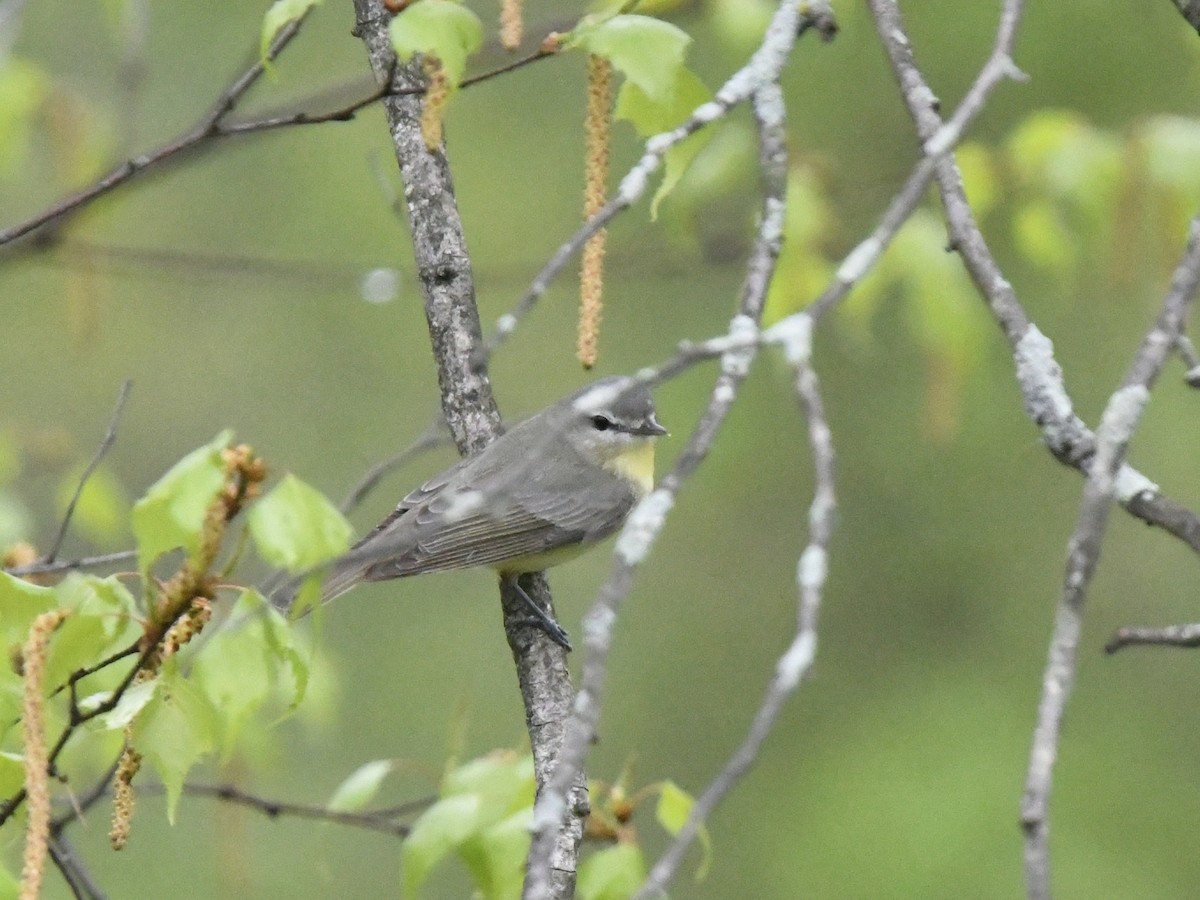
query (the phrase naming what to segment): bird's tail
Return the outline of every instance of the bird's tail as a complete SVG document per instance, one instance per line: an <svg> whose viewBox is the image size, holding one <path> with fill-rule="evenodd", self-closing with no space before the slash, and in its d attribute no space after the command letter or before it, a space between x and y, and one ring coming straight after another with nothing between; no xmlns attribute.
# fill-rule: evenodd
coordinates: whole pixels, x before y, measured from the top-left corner
<svg viewBox="0 0 1200 900"><path fill-rule="evenodd" d="M370 565L352 554L348 554L335 561L324 577L318 569L305 575L290 578L276 588L269 590L269 600L275 608L286 615L290 613L302 589L310 579L316 578L321 581L320 594L316 605L323 605L353 588L361 581Z"/></svg>

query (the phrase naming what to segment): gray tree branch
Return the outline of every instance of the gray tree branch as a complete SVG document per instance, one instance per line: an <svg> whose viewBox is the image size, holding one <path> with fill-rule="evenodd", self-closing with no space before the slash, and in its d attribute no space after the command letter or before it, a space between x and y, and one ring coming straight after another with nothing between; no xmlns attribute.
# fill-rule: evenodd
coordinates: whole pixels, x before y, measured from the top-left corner
<svg viewBox="0 0 1200 900"><path fill-rule="evenodd" d="M425 145L420 126L423 89L425 82L419 61L398 66L388 35L390 16L379 0L355 0L357 36L364 42L377 82L391 80L390 95L383 103L402 178L416 264L437 370L445 420L461 453L475 453L501 433L501 421L489 381L469 255L444 147L431 153ZM540 791L544 789L563 736L573 697L565 651L539 629L524 622L519 599L506 593L503 599L505 630L514 657ZM571 811L553 837L556 875L552 897L568 897L573 893L577 854L587 808L582 775L573 780ZM526 588L535 601L552 611L551 599L543 577L526 580Z"/></svg>

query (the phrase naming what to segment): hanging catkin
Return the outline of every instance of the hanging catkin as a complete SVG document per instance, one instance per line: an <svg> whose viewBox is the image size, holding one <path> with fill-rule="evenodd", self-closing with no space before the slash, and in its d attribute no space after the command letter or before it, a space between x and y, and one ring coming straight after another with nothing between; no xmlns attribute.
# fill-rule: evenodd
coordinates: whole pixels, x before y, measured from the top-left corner
<svg viewBox="0 0 1200 900"><path fill-rule="evenodd" d="M608 60L595 54L588 57L588 88L585 127L585 169L584 218L589 219L602 208L605 202L609 165L612 117L612 67ZM581 268L581 295L578 334L578 358L584 367L590 369L595 365L602 308L602 283L606 236L606 230L602 228L591 237L583 248Z"/></svg>

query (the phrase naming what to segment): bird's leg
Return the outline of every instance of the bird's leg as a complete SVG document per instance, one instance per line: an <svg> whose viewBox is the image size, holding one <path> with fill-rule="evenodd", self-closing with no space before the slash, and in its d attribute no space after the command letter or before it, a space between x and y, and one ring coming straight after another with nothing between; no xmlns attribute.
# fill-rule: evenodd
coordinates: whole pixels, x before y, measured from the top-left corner
<svg viewBox="0 0 1200 900"><path fill-rule="evenodd" d="M549 614L538 605L520 585L516 575L501 575L501 584L510 586L512 590L524 603L532 614L529 623L539 625L553 641L569 651L572 647L567 633Z"/></svg>

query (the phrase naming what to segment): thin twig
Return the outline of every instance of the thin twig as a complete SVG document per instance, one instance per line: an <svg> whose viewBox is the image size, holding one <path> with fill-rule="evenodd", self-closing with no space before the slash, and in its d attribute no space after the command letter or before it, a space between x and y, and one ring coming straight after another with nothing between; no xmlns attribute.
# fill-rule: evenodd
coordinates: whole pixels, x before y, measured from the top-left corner
<svg viewBox="0 0 1200 900"><path fill-rule="evenodd" d="M265 72L265 61L256 58L255 62L228 85L222 92L209 112L189 131L155 150L128 160L91 185L61 200L37 215L0 232L0 246L10 243L40 228L57 221L158 163L220 134L220 123ZM311 6L297 19L282 28L271 43L266 54L267 61L274 61L296 35L312 10Z"/></svg>
<svg viewBox="0 0 1200 900"><path fill-rule="evenodd" d="M56 536L42 560L42 564L53 564L64 541L78 502L88 481L115 442L120 419L132 387L132 380L126 380L122 385L105 434L93 456L81 475L78 484L68 505Z"/></svg>
<svg viewBox="0 0 1200 900"><path fill-rule="evenodd" d="M386 475L403 466L417 456L432 449L449 443L449 438L443 429L440 418L428 426L412 443L401 451L373 466L364 474L338 506L342 514L348 514L358 507L366 497Z"/></svg>
<svg viewBox="0 0 1200 900"><path fill-rule="evenodd" d="M398 818L420 812L437 800L434 795L377 810L358 812L335 810L321 806L268 799L245 791L237 786L227 784L215 785L188 782L183 785L183 793L192 796L209 797L256 810L269 818L294 817L318 820L404 837L411 831L411 825L394 821ZM161 784L139 788L143 791L162 791Z"/></svg>
<svg viewBox="0 0 1200 900"><path fill-rule="evenodd" d="M817 648L817 620L828 567L827 559L836 516L835 455L817 375L811 361L812 316L803 312L770 329L764 337L782 342L795 372L795 387L806 422L814 470L814 494L809 510L810 537L797 566L798 607L797 628L793 640L777 662L775 672L743 743L694 805L688 819L635 895L635 900L665 895L667 886L683 861L684 855L719 802L753 766L784 705L811 670Z"/></svg>
<svg viewBox="0 0 1200 900"><path fill-rule="evenodd" d="M1102 541L1125 453L1149 400L1150 391L1175 347L1200 281L1200 213L1191 222L1187 247L1173 275L1171 286L1155 324L1148 331L1120 387L1109 398L1098 429L1096 454L1089 469L1075 529L1068 543L1068 559L1044 676L1020 817L1026 836L1025 854L1027 895L1038 900L1050 898L1049 833L1049 804L1055 760L1065 712L1074 682L1087 591L1100 556Z"/></svg>
<svg viewBox="0 0 1200 900"><path fill-rule="evenodd" d="M1165 646L1184 648L1200 647L1200 624L1186 624L1158 628L1124 627L1117 630L1105 646L1105 653L1112 654L1126 647L1140 645Z"/></svg>
<svg viewBox="0 0 1200 900"><path fill-rule="evenodd" d="M82 189L27 220L0 232L0 247L8 244L73 212L158 164L222 138L256 134L288 127L351 121L362 110L393 94L421 94L422 88L413 87L392 92L390 78L367 95L330 111L319 113L301 111L232 122L224 121L243 95L262 74L261 62L256 62L224 91L208 114L195 126L183 134L153 150L127 160L92 185ZM538 50L522 58L463 80L459 88L468 88L555 55L556 51ZM282 29L268 52L268 59L273 60L294 36L310 9L299 19Z"/></svg>
<svg viewBox="0 0 1200 900"><path fill-rule="evenodd" d="M66 882L76 900L106 900L107 896L97 885L71 844L64 837L56 836L49 844L49 855Z"/></svg>
<svg viewBox="0 0 1200 900"><path fill-rule="evenodd" d="M110 553L70 560L56 561L51 563L39 562L7 568L1 570L15 577L56 573L105 567L135 560L137 556L136 551L130 550Z"/></svg>

